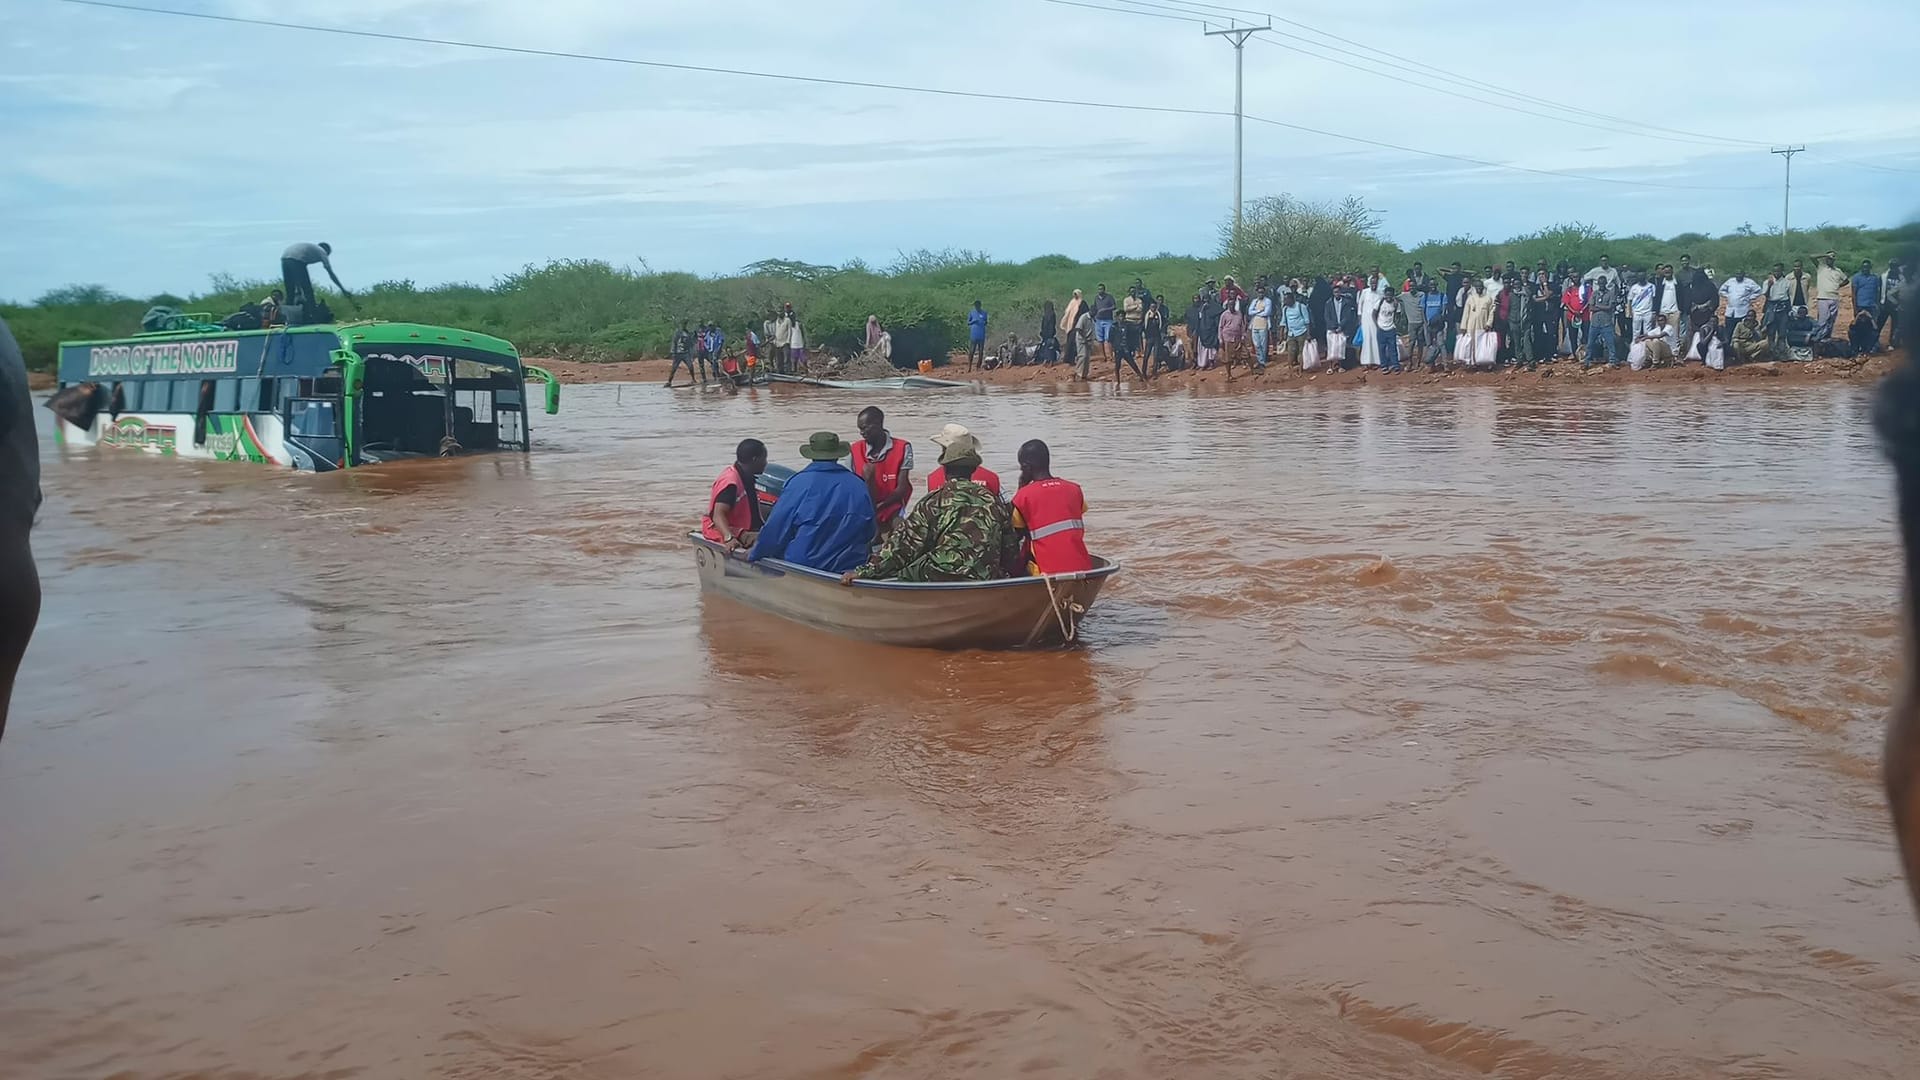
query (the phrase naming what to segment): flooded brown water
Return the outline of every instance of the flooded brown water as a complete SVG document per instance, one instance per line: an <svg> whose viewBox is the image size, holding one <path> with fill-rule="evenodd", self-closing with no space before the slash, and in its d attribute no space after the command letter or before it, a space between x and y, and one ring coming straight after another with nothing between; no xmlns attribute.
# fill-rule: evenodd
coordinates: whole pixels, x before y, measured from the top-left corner
<svg viewBox="0 0 1920 1080"><path fill-rule="evenodd" d="M537 422L538 452L318 476L114 455L50 457L40 552L48 602L0 758L0 1071L7 1077L747 1077L1908 1078L1920 1060L1920 942L1897 878L1872 764L1894 664L1895 551L1886 478L1865 431L1863 387L1379 390L1228 396L1003 391L888 397L894 431L922 442L950 419L971 424L1007 473L1018 441L1041 434L1091 497L1094 546L1127 566L1087 623L1085 651L1014 656L903 651L845 643L700 596L681 535L736 439L759 434L782 460L814 428L850 429L863 397L821 390L708 396L613 384L570 391L565 414Z"/></svg>

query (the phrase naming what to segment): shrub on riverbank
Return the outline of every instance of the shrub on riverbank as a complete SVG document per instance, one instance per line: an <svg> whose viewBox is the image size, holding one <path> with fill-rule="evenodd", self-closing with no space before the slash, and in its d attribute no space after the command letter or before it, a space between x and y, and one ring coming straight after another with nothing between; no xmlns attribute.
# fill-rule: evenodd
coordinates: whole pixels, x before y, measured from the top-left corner
<svg viewBox="0 0 1920 1080"><path fill-rule="evenodd" d="M1225 235L1220 255L1206 258L1173 255L1080 262L1057 254L1009 264L969 251L904 252L894 265L879 271L857 262L839 268L772 259L717 277L624 268L593 260L560 260L510 273L488 286L458 283L422 288L409 281L380 282L360 293L358 309L329 295L337 316L417 321L485 332L513 340L523 353L595 361L662 355L679 320L719 322L733 343L779 304L790 301L805 321L809 347L847 352L863 340L866 317L876 314L894 334L896 364L943 358L964 344L967 311L977 298L991 315L991 344L1011 333L1031 342L1045 300L1061 309L1075 287L1090 297L1102 282L1118 295L1137 278L1167 298L1177 321L1200 281L1232 272L1248 284L1255 275L1348 272L1379 266L1396 276L1417 259L1432 271L1457 259L1471 269L1512 259L1523 266L1565 260L1584 270L1606 251L1616 265L1646 266L1688 254L1722 274L1741 267L1761 278L1781 255L1780 239L1745 230L1715 239L1693 234L1662 241L1651 236L1607 237L1589 225L1564 224L1497 243L1464 236L1403 249L1378 237L1377 218L1359 201L1315 205L1283 196L1250 202L1239 242ZM69 286L24 305L0 305L33 370L52 370L59 341L122 337L138 331L140 316L152 302L223 316L267 294L273 283L216 275L208 292L188 298L165 296L135 301L98 286ZM1825 226L1793 234L1795 253L1836 250L1849 271L1866 257L1882 269L1890 255L1920 239L1920 225L1881 230Z"/></svg>

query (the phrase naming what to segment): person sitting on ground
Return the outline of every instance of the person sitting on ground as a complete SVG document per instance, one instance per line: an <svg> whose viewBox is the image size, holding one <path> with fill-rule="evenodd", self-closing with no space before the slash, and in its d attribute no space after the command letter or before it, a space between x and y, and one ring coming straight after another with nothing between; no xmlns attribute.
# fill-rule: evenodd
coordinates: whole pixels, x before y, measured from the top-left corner
<svg viewBox="0 0 1920 1080"><path fill-rule="evenodd" d="M815 432L798 452L812 463L789 478L746 558L751 562L771 558L832 573L842 573L866 562L875 530L873 502L866 483L838 461L853 450L833 432Z"/></svg>
<svg viewBox="0 0 1920 1080"><path fill-rule="evenodd" d="M1009 332L1007 340L1000 345L996 351L997 366L1004 367L1024 366L1027 362L1026 351L1020 343L1016 333Z"/></svg>
<svg viewBox="0 0 1920 1080"><path fill-rule="evenodd" d="M1169 333L1165 351L1165 371L1176 371L1184 369L1187 365L1187 349L1184 335Z"/></svg>
<svg viewBox="0 0 1920 1080"><path fill-rule="evenodd" d="M1663 330L1658 327L1643 329L1629 347L1627 364L1631 371L1639 371L1650 368L1672 366L1674 355Z"/></svg>
<svg viewBox="0 0 1920 1080"><path fill-rule="evenodd" d="M1772 353L1771 341L1764 326L1750 305L1742 319L1736 324L1732 339L1732 349L1736 363L1756 363L1771 359Z"/></svg>
<svg viewBox="0 0 1920 1080"><path fill-rule="evenodd" d="M1721 328L1717 319L1710 319L1703 323L1694 325L1690 330L1685 348L1679 352L1681 363L1700 362L1714 367L1714 350L1720 348L1723 367L1725 344L1721 337Z"/></svg>
<svg viewBox="0 0 1920 1080"><path fill-rule="evenodd" d="M957 441L974 437L964 425L950 423L945 425L939 433L932 437L932 441L943 450ZM973 469L973 479L987 488L997 497L1003 497L1000 477L983 465ZM927 493L930 495L944 484L947 478L944 466L937 466L927 476Z"/></svg>
<svg viewBox="0 0 1920 1080"><path fill-rule="evenodd" d="M1867 311L1863 311L1856 315L1849 328L1848 341L1854 356L1870 355L1879 351L1879 329L1873 314Z"/></svg>
<svg viewBox="0 0 1920 1080"><path fill-rule="evenodd" d="M1019 541L1009 508L974 477L981 461L978 440L969 434L956 437L943 448L939 463L946 473L944 484L919 502L865 564L842 575L842 583L851 585L857 579L915 582L985 581L1011 576L1019 570Z"/></svg>
<svg viewBox="0 0 1920 1080"><path fill-rule="evenodd" d="M1084 540L1086 505L1083 490L1075 483L1051 475L1049 447L1045 442L1035 439L1023 444L1017 455L1021 469L1020 486L1012 500L1015 526L1025 531L1029 554L1029 572L1036 575L1082 572L1095 567Z"/></svg>

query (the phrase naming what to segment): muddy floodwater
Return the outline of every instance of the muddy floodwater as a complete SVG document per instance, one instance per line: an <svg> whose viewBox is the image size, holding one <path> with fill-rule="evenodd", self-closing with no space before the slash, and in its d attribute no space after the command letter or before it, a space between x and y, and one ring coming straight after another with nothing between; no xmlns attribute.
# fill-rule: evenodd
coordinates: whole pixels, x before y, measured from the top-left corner
<svg viewBox="0 0 1920 1080"><path fill-rule="evenodd" d="M803 388L724 395L608 384L569 390L562 416L535 418L536 452L314 475L105 452L64 457L50 443L39 551L47 598L0 761L0 1076L19 1077L389 1078L1189 1077L1863 1080L1920 1076L1920 934L1906 908L1874 775L1878 734L1895 669L1896 559L1888 480L1867 433L1862 386L1378 389L1257 394L965 391L869 396ZM853 432L855 409L876 400L931 467L930 433L967 422L1008 478L1019 441L1041 435L1089 494L1091 546L1126 566L1089 618L1082 651L1039 654L938 653L856 645L699 595L684 532L740 436L762 436L785 464L810 430Z"/></svg>

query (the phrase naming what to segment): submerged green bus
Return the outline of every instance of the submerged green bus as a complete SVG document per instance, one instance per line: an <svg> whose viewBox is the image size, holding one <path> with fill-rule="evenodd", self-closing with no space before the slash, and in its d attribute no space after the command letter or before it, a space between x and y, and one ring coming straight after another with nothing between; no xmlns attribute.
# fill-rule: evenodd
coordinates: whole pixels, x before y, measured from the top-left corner
<svg viewBox="0 0 1920 1080"><path fill-rule="evenodd" d="M207 330L150 333L117 340L61 343L58 375L60 388L82 387L100 409L89 428L59 422L60 437L69 445L137 449L170 456L273 463L316 472L406 458L531 448L527 382L545 383L545 412L558 412L559 383L545 369L523 364L512 343L481 333L419 324L374 321L237 331Z"/></svg>

